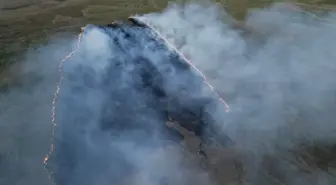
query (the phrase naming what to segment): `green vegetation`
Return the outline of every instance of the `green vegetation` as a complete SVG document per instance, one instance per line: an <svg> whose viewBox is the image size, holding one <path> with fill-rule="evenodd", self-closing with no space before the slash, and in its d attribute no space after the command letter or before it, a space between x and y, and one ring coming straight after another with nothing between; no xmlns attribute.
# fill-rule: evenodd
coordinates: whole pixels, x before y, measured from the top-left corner
<svg viewBox="0 0 336 185"><path fill-rule="evenodd" d="M22 5L17 4L11 6L7 5L0 13L0 27L1 31L0 36L0 73L8 65L13 62L10 58L19 54L23 53L25 49L29 46L43 42L46 36L59 30L66 26L66 29L77 28L88 23L108 23L118 19L122 19L133 13L143 13L157 11L166 7L168 1L164 0L145 0L139 1L135 0L127 1L122 0L112 1L106 0L84 1L78 1L75 3L68 3L68 5L62 5L60 0L59 4L45 3L38 8L33 9L34 11L26 10L31 6L37 6L36 3L25 3ZM223 5L230 14L239 19L244 19L247 9L251 8L262 7L275 2L281 2L278 0L216 0ZM311 8L312 6L321 9L332 9L331 5L336 4L335 0L301 0L299 5ZM47 9L43 7L49 7Z"/></svg>
<svg viewBox="0 0 336 185"><path fill-rule="evenodd" d="M54 33L67 30L70 31L78 32L78 28L88 23L110 23L117 19L123 19L134 13L143 13L157 11L164 8L167 4L166 0L149 0L86 0L74 2L70 1L54 1L49 4L47 0L43 5L25 3L21 5L8 6L0 11L0 103L2 100L1 93L8 90L9 86L17 84L15 75L18 74L15 70L8 71L8 67L20 60L21 55L25 52L28 47L34 47L39 45L45 43L49 36ZM0 168L0 184L7 184L1 179L4 177L17 180L22 179L29 179L28 182L35 182L36 185L44 184L48 184L48 180L45 176L45 172L41 167L42 158L48 148L51 124L46 120L44 131L38 132L43 134L38 138L43 138L41 141L27 140L29 134L24 135L28 125L20 123L13 126L6 127L6 134L0 135L1 140L0 147L0 167L4 166L7 168ZM238 19L243 20L249 8L263 7L275 2L281 2L278 0L217 0L224 6L228 12ZM319 158L332 158L335 153L335 148L328 150L329 146L325 147L319 146L308 147L307 152L299 151L293 151L293 155L299 153L298 157L306 159L308 155L323 156ZM308 9L333 10L336 4L336 0L300 0L297 4ZM40 164L32 165L37 169L17 169L23 163L30 163L30 160ZM29 147L35 145L41 145L42 150L32 151ZM327 168L324 161L318 161L319 168ZM15 163L7 166L6 161L7 157L12 159ZM302 159L299 165L307 168L308 165ZM19 145L15 149L7 151L10 145ZM32 107L27 106L20 111L19 115ZM7 182L10 184L26 184L26 182ZM0 131L3 127L0 122ZM270 157L269 161L275 160ZM25 174L28 170L30 174ZM20 177L25 175L30 177ZM41 126L36 124L35 127Z"/></svg>

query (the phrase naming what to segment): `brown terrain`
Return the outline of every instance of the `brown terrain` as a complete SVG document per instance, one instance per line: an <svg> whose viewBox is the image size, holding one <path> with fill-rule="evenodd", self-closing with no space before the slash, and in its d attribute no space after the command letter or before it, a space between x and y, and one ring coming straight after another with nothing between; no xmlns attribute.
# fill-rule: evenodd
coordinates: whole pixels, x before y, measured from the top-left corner
<svg viewBox="0 0 336 185"><path fill-rule="evenodd" d="M120 0L0 0L0 63L1 67L0 74L0 112L1 116L0 127L0 185L45 185L52 184L43 165L43 158L49 149L52 124L50 122L50 112L40 115L40 112L51 109L50 104L41 103L36 99L40 95L31 93L25 96L32 97L30 101L6 95L13 88L23 86L25 79L35 75L29 70L24 69L17 61L21 60L25 51L47 41L53 33L77 33L80 27L89 23L109 23L115 20L124 19L135 13L141 14L161 10L167 5L167 1L161 0L130 1ZM303 180L292 184L314 184L329 185L336 184L335 170L336 164L336 148L331 144L302 146L275 156L271 155L257 156L258 161L254 161L255 153L246 153L237 142L237 146L226 148L206 146L206 152L208 156L208 160L197 154L198 138L182 130L187 137L187 141L180 145L186 148L184 160L192 160L194 165L210 174L210 179L219 184L230 185L250 184L285 185L291 174L283 173L288 168L295 168L295 174ZM274 1L242 0L223 0L222 5L239 20L243 20L247 9L253 7L261 7ZM330 0L302 0L296 4L308 10L320 10L333 11L335 2ZM234 22L234 27L253 33L257 31L238 22ZM44 100L49 103L53 92L46 89ZM37 116L41 116L39 122L33 123ZM328 176L328 179L335 179L323 182L324 176ZM131 180L125 180L125 184L132 184ZM323 177L319 175L320 171L326 172ZM42 80L37 77L32 78L37 81ZM257 162L259 167L252 168ZM33 91L28 86L28 92Z"/></svg>

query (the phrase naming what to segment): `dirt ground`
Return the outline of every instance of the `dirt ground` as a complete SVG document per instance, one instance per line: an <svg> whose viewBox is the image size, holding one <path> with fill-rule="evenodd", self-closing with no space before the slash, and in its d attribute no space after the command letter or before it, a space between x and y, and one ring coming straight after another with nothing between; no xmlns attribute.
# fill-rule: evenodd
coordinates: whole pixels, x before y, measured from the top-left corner
<svg viewBox="0 0 336 185"><path fill-rule="evenodd" d="M109 23L117 19L123 19L135 13L139 14L161 10L167 5L167 1L161 0L145 0L141 1L133 0L128 1L122 0L0 0L0 82L0 105L0 114L5 115L0 123L0 185L46 185L51 184L47 171L43 168L43 158L49 149L51 128L50 115L43 115L38 123L33 123L36 116L42 116L38 113L51 108L47 103L39 106L39 101L24 102L14 97L7 97L3 95L13 86L23 85L20 67L8 70L8 66L12 66L20 58L22 53L29 47L45 42L47 37L52 33L65 31L76 32L82 26L88 23ZM183 144L188 150L186 155L193 159L204 170L209 172L212 179L219 184L227 185L254 184L258 185L267 184L284 185L283 179L290 178L278 166L298 169L293 175L299 174L306 179L292 184L306 184L308 178L311 184L331 185L336 184L336 180L323 183L323 179L335 179L332 168L336 166L336 147L332 146L313 145L308 147L303 146L299 149L284 154L280 154L276 157L265 155L261 161L253 161L253 153L245 153L240 151L239 147L221 148L211 147L205 148L210 157L207 163L201 156L197 155L198 138L193 137L192 133L186 133L187 141ZM222 3L230 13L240 20L244 18L247 9L253 7L261 7L274 1L242 0L222 0ZM333 10L336 2L329 0L304 0L296 3L307 9ZM263 182L250 177L243 176L248 172L262 178ZM310 175L317 171L331 171L326 175ZM263 165L262 169L255 169L251 167L253 162ZM46 91L45 100L51 100L52 92ZM239 28L245 29L243 25L238 25ZM35 95L30 94L26 96L33 96L33 100ZM26 91L31 91L28 86ZM130 184L126 180L124 184ZM244 165L249 166L244 169Z"/></svg>

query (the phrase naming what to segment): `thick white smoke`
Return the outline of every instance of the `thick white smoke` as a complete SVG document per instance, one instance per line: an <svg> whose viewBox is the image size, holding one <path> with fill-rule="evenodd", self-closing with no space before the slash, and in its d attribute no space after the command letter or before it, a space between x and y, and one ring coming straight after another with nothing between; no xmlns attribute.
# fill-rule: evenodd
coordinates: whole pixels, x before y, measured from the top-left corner
<svg viewBox="0 0 336 185"><path fill-rule="evenodd" d="M334 40L336 36L334 14L328 15L327 17L317 18L309 13L304 12L297 7L286 4L276 4L263 10L259 9L251 11L245 23L256 31L254 40L244 38L238 32L222 21L227 16L224 11L213 5L203 6L196 4L189 4L184 6L172 5L161 13L152 13L140 17L157 28L174 43L209 77L209 81L218 89L231 105L232 111L223 122L231 122L227 129L238 129L242 126L253 130L265 134L271 133L269 137L278 137L275 133L281 127L288 125L292 128L290 132L298 132L298 139L309 138L315 140L328 141L336 139L334 133L336 126L333 122L332 110L335 90L335 60L336 56L334 51L335 45ZM241 140L254 142L258 134ZM300 117L306 121L294 121ZM298 116L304 113L308 116Z"/></svg>
<svg viewBox="0 0 336 185"><path fill-rule="evenodd" d="M252 31L248 36L223 22L231 19L224 11L214 4L201 5L191 3L186 5L171 5L163 12L144 15L139 17L155 27L193 61L196 66L203 70L211 82L229 103L231 107L231 112L223 117L224 128L244 152L253 157L247 157L247 169L248 177L252 174L255 183L269 182L256 177L260 168L262 155L267 154L275 156L280 152L285 152L301 144L321 143L326 144L334 144L336 140L336 130L335 117L333 111L335 107L335 83L336 71L335 54L336 22L334 12L320 17L289 4L276 4L263 9L250 10L244 24L252 29L243 31ZM287 173L281 172L289 176L286 182L296 184L301 177L291 177L296 173L292 170L287 169ZM324 184L331 184L330 178ZM280 164L285 166L290 164Z"/></svg>
<svg viewBox="0 0 336 185"><path fill-rule="evenodd" d="M243 152L247 179L253 184L276 184L260 174L262 170L262 155L269 154L275 157L277 152L283 152L297 144L309 142L334 143L336 126L335 121L335 72L336 24L335 14L331 13L320 18L302 11L297 7L281 4L251 11L244 23L255 30L247 39L241 32L224 23L224 19L232 19L218 5L189 3L182 5L171 5L162 12L139 16L150 23L171 41L207 75L210 81L231 106L231 112L222 116L223 128L237 143L237 148ZM17 183L45 184L45 181L38 181L40 175L33 174L33 169L41 170L43 154L47 153L47 148L40 149L38 145L45 146L49 141L52 94L58 79L57 64L67 52L76 47L76 40L70 42L64 41L51 42L39 49L29 52L23 70L30 75L34 72L41 80L33 86L31 81L26 82L27 86L9 91L1 101L0 136L7 136L14 124L20 125L19 129L14 131L18 135L16 144L13 140L2 146L1 150L11 152L0 155L0 166L7 169L16 168L20 169L20 173L31 177L19 178L12 170L6 170L4 184L14 184L12 179L21 179ZM139 185L146 184L212 184L209 174L200 169L196 162L198 158L186 152L181 147L171 146L155 150L135 146L128 142L121 141L113 144L118 146L131 163L136 165L139 171L131 171L123 183ZM66 64L66 70L71 71L78 65L91 66L92 75L98 73L107 65L96 61L103 61L113 55L107 48L106 35L99 32L92 32L84 38L82 45L82 55L78 55ZM90 130L95 140L80 138L84 148L100 158L100 161L83 161L83 167L74 178L83 178L85 173L101 170L99 164L108 163L109 157L114 155L109 149L109 137L95 130L94 124L87 124L91 126L79 131L84 133ZM301 184L332 184L333 177L322 171L315 172L315 177L310 179L298 173L294 167L284 162L276 166L289 185ZM72 100L83 107L72 111L83 114L87 106L92 106L86 116L92 116L86 122L94 122L100 113L100 104L105 100L101 92L91 89L85 96L85 102L82 98L83 94L74 94ZM111 183L104 181L110 173L116 173L118 168L106 168L104 172L97 173L96 184L101 185ZM24 135L26 139L24 146L11 147L22 141ZM24 148L29 148L23 153ZM40 155L35 154L40 150ZM224 172L221 176L227 176ZM31 78L27 75L26 80Z"/></svg>
<svg viewBox="0 0 336 185"><path fill-rule="evenodd" d="M88 185L97 184L121 183L129 177L135 178L133 184L157 184L166 181L165 183L184 184L190 179L194 179L193 184L210 184L209 180L199 168L187 168L182 163L185 151L177 144L170 146L168 139L174 139L163 129L166 121L162 117L161 112L166 109L165 98L157 98L152 91L158 85L169 97L169 104L173 109L186 108L197 106L199 100L204 96L201 85L203 84L201 77L196 77L187 72L183 73L181 67L173 67L170 53L166 50L158 48L159 44L150 40L146 29L138 29L123 27L124 31L120 29L114 29L89 25L85 29L81 38L78 52L64 63L64 77L56 108L58 125L56 129L54 151L50 159L50 167L57 184L67 185L74 184ZM147 79L152 82L144 82L142 74L149 75ZM153 85L146 85L142 83L149 83Z"/></svg>

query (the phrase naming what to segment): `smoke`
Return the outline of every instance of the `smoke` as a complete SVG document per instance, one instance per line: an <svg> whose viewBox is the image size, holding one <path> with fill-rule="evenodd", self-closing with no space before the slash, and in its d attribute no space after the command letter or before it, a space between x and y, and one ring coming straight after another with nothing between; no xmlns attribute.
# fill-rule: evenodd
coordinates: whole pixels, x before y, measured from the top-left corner
<svg viewBox="0 0 336 185"><path fill-rule="evenodd" d="M276 4L266 8L251 10L243 23L252 30L247 36L224 21L233 20L221 7L214 4L187 3L182 5L172 4L162 12L143 15L138 17L154 26L173 43L204 72L221 96L230 104L231 110L228 114L217 111L215 115L220 121L222 128L237 144L237 149L242 153L246 179L253 184L277 184L264 175L263 160L265 155L269 155L272 160L283 157L283 153L301 144L311 143L334 144L336 140L334 119L335 101L335 53L336 23L335 14L331 13L318 17L303 11L298 7L286 4ZM209 173L199 167L199 158L177 145L166 141L174 136L164 134L161 127L163 122L154 108L140 108L143 102L151 100L150 93L139 93L130 87L139 79L133 65L127 65L121 70L112 69L111 62L131 60L140 53L150 58L154 65L163 71L171 67L164 65L166 53L158 52L144 39L141 43L149 48L126 51L131 55L119 55L125 52L110 44L109 40L120 35L94 27L84 34L79 52L64 64L65 79L56 109L58 126L55 136L55 151L50 160L52 177L59 176L58 182L62 185L73 184L94 184L101 185L114 183L127 184L215 184ZM41 175L33 174L35 168L41 170L31 163L41 164L43 156L48 149L39 147L49 142L51 108L52 94L58 79L57 63L70 51L76 47L76 40L55 38L40 49L29 51L22 66L24 82L29 85L8 91L1 104L1 124L5 129L0 129L1 134L10 133L9 127L3 125L10 123L23 125L17 132L20 137L30 138L24 146L28 148L24 155L19 146L13 152L9 148L16 143L7 142L2 151L11 151L0 156L0 166L21 169L19 173L6 170L6 179L18 179L16 183L39 184L36 179ZM321 170L314 171L314 176L308 176L301 173L289 162L279 162L275 164L275 172L285 180L287 184L332 184L333 177ZM190 77L174 71L165 75L170 79L165 86L166 90L184 103L204 96L203 90L191 85L182 96L180 89L190 82ZM152 129L153 133L148 134L141 131L128 131L127 125L118 125L117 132L109 132L108 120L116 120L122 123L130 123L132 128L138 124L145 124ZM119 104L115 100L123 101L124 107L113 107L118 110L107 110L106 104ZM121 45L127 47L133 43L124 41ZM17 174L27 174L28 178L19 177ZM137 42L143 38L140 33L132 33L139 34ZM102 116L108 124L102 125ZM3 184L14 184L11 180ZM222 173L218 176L225 176L229 173ZM123 93L115 93L123 88ZM17 158L12 153L21 154Z"/></svg>
<svg viewBox="0 0 336 185"><path fill-rule="evenodd" d="M8 71L9 87L6 92L1 92L0 109L0 133L1 137L0 152L0 184L48 184L50 181L47 173L43 167L43 159L48 150L50 144L51 122L50 124L51 112L51 106L52 96L55 90L55 85L58 80L58 76L57 65L62 56L65 56L71 50L73 42L69 42L69 36L56 36L43 45L34 48L30 48L24 55L24 60L19 62Z"/></svg>
<svg viewBox="0 0 336 185"><path fill-rule="evenodd" d="M336 126L333 122L334 93L335 55L333 51L335 34L335 22L333 13L324 17L320 18L304 11L297 7L287 4L276 4L264 9L251 10L246 18L245 25L250 26L255 31L256 39L246 39L239 32L223 22L228 15L216 6L212 5L203 6L196 4L190 4L182 6L172 5L161 13L153 13L140 17L155 26L166 36L201 69L209 76L210 80L228 100L232 107L232 112L222 121L230 125L226 128L234 132L241 127L263 133L261 140L270 140L265 138L265 134L271 137L278 137L278 133L273 133L289 124L291 128L288 134L298 138L293 140L307 139L324 142L335 141L334 133ZM240 142L256 142L255 137L261 133L254 133L250 139L248 135L241 136L237 133L231 133L237 137L243 137ZM281 141L283 136L279 136Z"/></svg>
<svg viewBox="0 0 336 185"><path fill-rule="evenodd" d="M233 19L218 6L213 4L195 4L191 3L183 5L172 4L162 12L144 15L139 17L154 26L194 62L208 76L210 81L230 104L231 112L223 117L223 129L237 142L237 146L247 155L246 160L247 175L251 181L258 184L271 183L263 178L259 178L264 155L271 155L274 160L295 147L302 145L314 143L325 145L334 145L336 140L335 130L336 128L334 111L336 106L335 101L335 46L336 28L335 13L325 13L320 16L307 12L293 5L280 3L261 9L250 10L244 23L246 30L238 30L224 22ZM298 184L300 177L290 164L284 162L276 165L280 172L285 175L286 183ZM320 172L316 172L321 179L329 179L321 184L331 184L330 178ZM305 183L318 183L307 179L301 181ZM287 170L283 166L288 166Z"/></svg>
<svg viewBox="0 0 336 185"><path fill-rule="evenodd" d="M204 84L202 78L189 71L189 66L181 61L178 56L150 37L151 29L139 29L123 25L114 29L92 25L88 25L85 29L80 40L80 49L69 60L64 63L64 76L56 107L57 115L56 119L57 125L55 135L54 151L48 163L53 178L58 185L76 184L87 185L98 184L123 183L127 176L135 176L135 184L152 184L165 183L184 184L190 179L194 179L193 184L205 183L209 185L210 180L202 175L201 169L193 168L189 169L180 163L185 155L183 149L176 144L172 144L170 140L179 140L179 136L169 131L165 125L167 119L164 113L168 112L175 116L183 115L187 120L196 117L188 113L196 114L200 111L199 107L208 102L218 101L207 94L203 89ZM166 158L164 162L160 161Z"/></svg>

